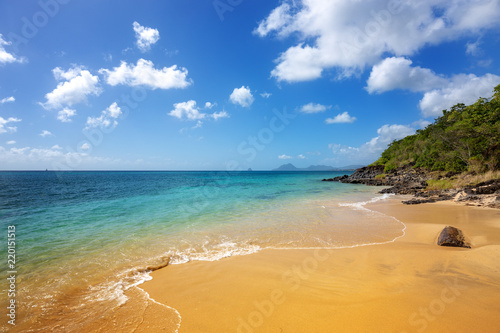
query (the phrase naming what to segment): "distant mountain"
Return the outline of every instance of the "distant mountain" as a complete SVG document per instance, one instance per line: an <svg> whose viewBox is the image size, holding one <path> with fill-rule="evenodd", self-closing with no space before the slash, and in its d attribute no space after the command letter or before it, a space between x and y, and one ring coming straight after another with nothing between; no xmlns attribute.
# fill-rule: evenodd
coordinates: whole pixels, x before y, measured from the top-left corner
<svg viewBox="0 0 500 333"><path fill-rule="evenodd" d="M300 170L293 165L294 164L289 163L287 164L281 165L281 166L275 169L272 169L272 171L298 171Z"/></svg>
<svg viewBox="0 0 500 333"><path fill-rule="evenodd" d="M351 165L343 167L338 167L338 168L330 166L322 165L312 165L306 168L298 168L293 165L294 164L289 163L287 164L281 165L281 166L277 168L272 170L273 171L345 171L354 170L363 167L363 165Z"/></svg>

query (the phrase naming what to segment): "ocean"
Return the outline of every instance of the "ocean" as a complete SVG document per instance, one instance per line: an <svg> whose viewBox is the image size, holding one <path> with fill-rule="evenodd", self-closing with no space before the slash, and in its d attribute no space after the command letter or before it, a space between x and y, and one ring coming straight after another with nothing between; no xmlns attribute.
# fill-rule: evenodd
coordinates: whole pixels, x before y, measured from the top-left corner
<svg viewBox="0 0 500 333"><path fill-rule="evenodd" d="M387 195L376 194L380 188L320 181L346 172L151 172L0 172L0 224L4 234L1 250L5 255L1 263L2 271L9 272L7 237L9 226L15 226L16 327L28 327L34 331L81 331L95 316L104 316L106 309L124 305L130 300L125 291L149 279L151 271L167 265L184 264L194 260L215 261L232 256L247 255L267 249L328 248L343 248L390 242L404 234L404 224L389 216L382 216L363 207L368 202L387 199ZM6 309L9 301L6 296L10 286L5 272L1 283L2 293L1 308ZM1 331L13 330L4 319Z"/></svg>

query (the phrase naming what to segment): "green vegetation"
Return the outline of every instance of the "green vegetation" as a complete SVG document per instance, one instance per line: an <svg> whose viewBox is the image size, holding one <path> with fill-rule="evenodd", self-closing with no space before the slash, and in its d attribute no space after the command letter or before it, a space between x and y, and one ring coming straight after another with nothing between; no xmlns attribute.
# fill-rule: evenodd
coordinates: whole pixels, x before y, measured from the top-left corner
<svg viewBox="0 0 500 333"><path fill-rule="evenodd" d="M373 165L385 165L384 173L388 173L397 168L410 165L416 168L420 167L429 171L438 171L458 173L466 172L478 174L500 170L500 84L494 90L494 96L489 100L482 98L472 105L457 104L449 110L443 110L443 116L438 118L431 124L424 129L418 130L415 134L391 143L381 156ZM436 183L434 187L447 187L452 185L443 183Z"/></svg>
<svg viewBox="0 0 500 333"><path fill-rule="evenodd" d="M454 181L450 179L446 179L432 180L432 179L427 181L428 186L427 187L428 190L444 190L453 188L457 187Z"/></svg>

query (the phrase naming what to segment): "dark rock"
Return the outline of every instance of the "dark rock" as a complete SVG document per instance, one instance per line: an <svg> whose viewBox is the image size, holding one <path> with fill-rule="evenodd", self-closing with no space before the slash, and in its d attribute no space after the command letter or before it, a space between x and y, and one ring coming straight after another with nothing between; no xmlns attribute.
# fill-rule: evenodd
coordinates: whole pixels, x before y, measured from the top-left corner
<svg viewBox="0 0 500 333"><path fill-rule="evenodd" d="M411 199L406 201L402 201L403 204L410 205L420 204L427 203L432 203L438 201L437 199L433 198L425 199L421 199L413 198Z"/></svg>
<svg viewBox="0 0 500 333"><path fill-rule="evenodd" d="M451 226L446 226L441 232L438 238L437 245L441 246L458 247L470 248L470 245L466 241L464 236L461 230Z"/></svg>
<svg viewBox="0 0 500 333"><path fill-rule="evenodd" d="M349 176L349 180L371 179L372 179L381 174L383 174L384 170L384 165L379 165L381 166L369 166L358 169L351 175Z"/></svg>
<svg viewBox="0 0 500 333"><path fill-rule="evenodd" d="M338 181L336 182L341 181L346 179L350 176L346 175L342 175L344 176L338 176L333 178L323 179L321 180L324 181Z"/></svg>

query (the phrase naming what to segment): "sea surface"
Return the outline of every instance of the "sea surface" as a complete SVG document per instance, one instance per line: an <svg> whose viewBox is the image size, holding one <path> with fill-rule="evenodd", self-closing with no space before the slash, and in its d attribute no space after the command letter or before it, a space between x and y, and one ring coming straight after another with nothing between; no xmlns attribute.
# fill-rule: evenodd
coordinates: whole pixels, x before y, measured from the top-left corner
<svg viewBox="0 0 500 333"><path fill-rule="evenodd" d="M404 224L389 216L384 216L364 208L364 203L388 198L377 193L380 188L320 181L346 172L51 172L0 172L0 225L3 235L1 269L7 273L7 226L15 226L16 254L17 323L27 325L35 331L56 330L55 321L61 331L72 331L62 324L66 315L81 318L93 318L100 307L120 306L128 302L127 290L149 279L151 271L166 265L183 264L195 260L213 261L239 255L248 255L269 248L287 249L304 248L342 248L390 242L404 233ZM6 309L8 285L4 272L0 285L2 290L1 308ZM11 328L3 319L0 326L4 332Z"/></svg>

